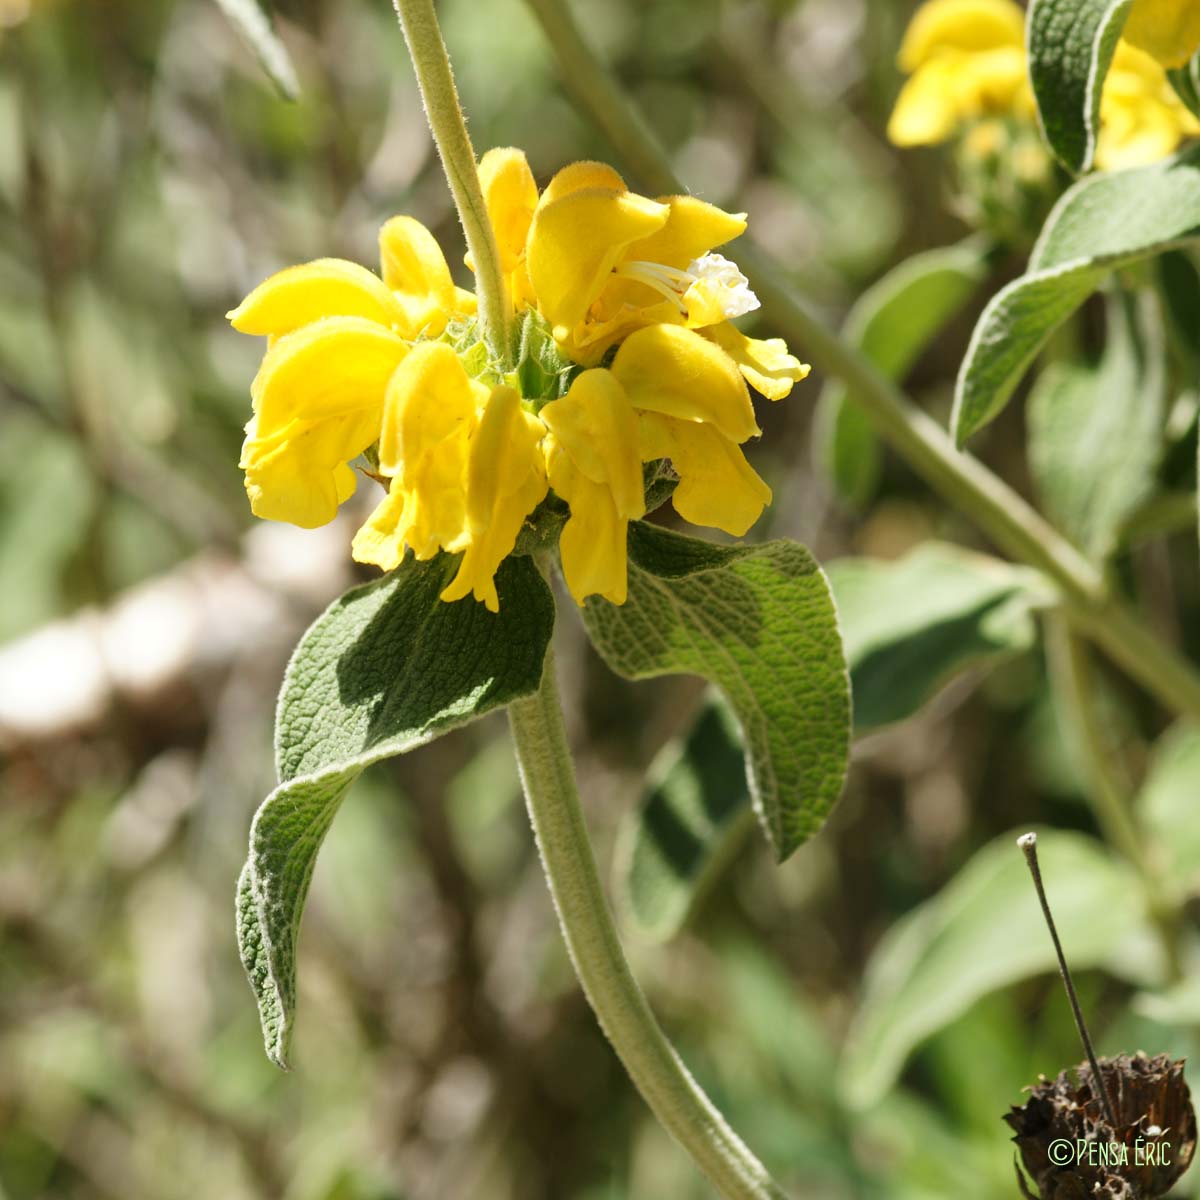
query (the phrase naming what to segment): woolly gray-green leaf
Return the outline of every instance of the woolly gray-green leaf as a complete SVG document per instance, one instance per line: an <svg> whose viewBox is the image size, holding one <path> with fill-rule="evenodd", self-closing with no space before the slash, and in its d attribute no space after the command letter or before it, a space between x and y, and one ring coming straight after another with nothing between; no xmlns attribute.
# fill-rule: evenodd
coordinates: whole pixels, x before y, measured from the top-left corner
<svg viewBox="0 0 1200 1200"><path fill-rule="evenodd" d="M1032 646L1036 632L1032 611L1046 599L1044 586L1034 572L946 544L926 543L896 561L862 558L836 560L827 566L841 621L854 694L855 731L860 734L910 717L952 678L967 669L1000 661Z"/></svg>
<svg viewBox="0 0 1200 1200"><path fill-rule="evenodd" d="M258 1002L268 1054L279 1066L286 1066L296 1001L296 943L304 904L320 845L350 785L368 765L414 748L537 689L554 618L553 596L529 557L509 557L496 575L501 610L495 615L470 598L448 604L438 598L458 564L453 557L443 555L422 564L410 558L384 578L345 593L310 627L293 655L282 686L276 720L276 757L281 784L263 801L251 828L249 856L238 885L238 932L241 955Z"/></svg>
<svg viewBox="0 0 1200 1200"><path fill-rule="evenodd" d="M231 23L237 28L256 55L262 68L285 98L294 100L298 97L300 89L296 72L288 52L274 30L268 17L256 0L215 0Z"/></svg>
<svg viewBox="0 0 1200 1200"><path fill-rule="evenodd" d="M630 679L685 672L701 676L720 686L736 715L747 748L746 769L753 806L780 861L820 828L841 792L847 765L850 730L848 682L835 610L826 579L808 551L794 542L776 541L756 546L720 546L638 522L629 527L629 597L622 607L593 598L582 612L591 639L610 667Z"/></svg>
<svg viewBox="0 0 1200 1200"><path fill-rule="evenodd" d="M929 543L899 560L846 559L829 564L828 573L838 610L852 684L855 732L861 733L911 716L952 678L969 669L993 665L1031 647L1037 632L1031 611L1050 597L1036 573L949 545ZM661 941L671 937L684 925L704 892L740 847L750 804L743 776L741 738L720 702L708 703L683 738L665 748L651 769L652 782L623 828L618 880L632 918L643 934Z"/></svg>
<svg viewBox="0 0 1200 1200"><path fill-rule="evenodd" d="M650 782L640 805L623 822L618 859L618 882L626 910L641 933L656 940L667 940L683 926L709 884L739 847L752 814L741 740L735 719L724 701L716 696L704 705L685 737L666 746L649 769Z"/></svg>
<svg viewBox="0 0 1200 1200"><path fill-rule="evenodd" d="M1152 495L1162 444L1167 381L1161 315L1155 296L1147 291L1138 296L1116 295L1108 305L1107 342L1103 358L1094 366L1058 361L1047 366L1030 395L1027 420L1030 470L1048 516L1092 558L1106 558L1116 549L1122 522Z"/></svg>
<svg viewBox="0 0 1200 1200"><path fill-rule="evenodd" d="M1000 291L988 305L977 324L958 378L951 428L959 445L1000 413L1048 338L1114 270L1150 257L1200 235L1200 151L1195 150L1146 168L1087 177L1068 190L1050 215L1032 255L1027 273Z"/></svg>
<svg viewBox="0 0 1200 1200"><path fill-rule="evenodd" d="M1014 839L1021 830L998 838L976 853L963 869L930 899L916 907L888 930L868 962L862 1001L850 1031L840 1074L841 1091L848 1105L866 1108L890 1090L912 1050L927 1037L950 1023L988 993L1034 975L1054 971L1057 961L1026 866ZM1075 970L1101 966L1135 979L1148 968L1133 949L1150 937L1145 917L1134 897L1140 894L1134 873L1096 840L1076 833L1039 832L1039 855L1048 897L1067 956Z"/></svg>
<svg viewBox="0 0 1200 1200"><path fill-rule="evenodd" d="M889 379L902 379L940 330L963 308L986 274L986 242L972 237L959 244L915 255L892 270L862 295L847 317L843 334ZM815 447L817 462L845 501L858 507L867 502L875 489L881 467L881 446L872 426L844 383L833 379L822 390L817 413Z"/></svg>
<svg viewBox="0 0 1200 1200"><path fill-rule="evenodd" d="M1029 69L1043 131L1049 146L1069 170L1078 174L1089 169L1094 158L1100 119L1100 102L1105 80L1133 0L1031 0L1027 21Z"/></svg>

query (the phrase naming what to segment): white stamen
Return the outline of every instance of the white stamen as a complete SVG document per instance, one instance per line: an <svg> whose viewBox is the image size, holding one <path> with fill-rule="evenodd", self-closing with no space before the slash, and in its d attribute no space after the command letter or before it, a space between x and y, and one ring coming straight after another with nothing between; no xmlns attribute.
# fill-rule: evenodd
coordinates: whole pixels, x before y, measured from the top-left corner
<svg viewBox="0 0 1200 1200"><path fill-rule="evenodd" d="M740 316L760 308L760 302L749 286L748 280L733 262L716 253L709 253L690 263L686 272L696 280L702 279L714 286L718 293L723 314L728 318Z"/></svg>

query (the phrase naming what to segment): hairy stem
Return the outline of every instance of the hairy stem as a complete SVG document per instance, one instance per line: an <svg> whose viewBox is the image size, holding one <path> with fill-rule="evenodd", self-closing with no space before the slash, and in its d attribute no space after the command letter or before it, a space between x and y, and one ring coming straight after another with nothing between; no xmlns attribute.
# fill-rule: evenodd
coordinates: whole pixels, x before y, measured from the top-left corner
<svg viewBox="0 0 1200 1200"><path fill-rule="evenodd" d="M528 809L559 922L576 974L605 1034L652 1112L726 1198L733 1200L783 1200L783 1193L691 1076L656 1021L625 957L601 882L582 813L556 687L552 652L547 653L541 686L535 695L511 704L508 711Z"/></svg>
<svg viewBox="0 0 1200 1200"><path fill-rule="evenodd" d="M432 0L393 0L411 57L428 121L459 216L474 267L479 316L484 337L494 357L506 368L512 365L509 303L495 240L478 179L476 159Z"/></svg>
<svg viewBox="0 0 1200 1200"><path fill-rule="evenodd" d="M1163 886L1148 842L1137 826L1131 807L1131 786L1114 751L1113 738L1100 709L1099 694L1088 648L1065 622L1052 615L1047 619L1047 652L1054 693L1061 716L1080 751L1086 775L1087 792L1097 823L1106 840L1131 864L1139 877L1151 919L1159 933L1171 979L1178 980L1182 977L1178 904Z"/></svg>
<svg viewBox="0 0 1200 1200"><path fill-rule="evenodd" d="M977 524L996 545L1011 556L1041 570L1058 586L1070 621L1170 709L1200 719L1200 672L1145 627L1128 604L1110 593L1101 573L1009 486L975 458L957 450L948 434L856 349L833 332L762 253L753 247L738 248L737 259L761 300L763 315L819 369L846 382L851 400L865 411L879 433L938 493ZM611 142L623 163L654 193L686 191L650 130L585 40L565 0L525 0L542 27L557 59L564 85Z"/></svg>

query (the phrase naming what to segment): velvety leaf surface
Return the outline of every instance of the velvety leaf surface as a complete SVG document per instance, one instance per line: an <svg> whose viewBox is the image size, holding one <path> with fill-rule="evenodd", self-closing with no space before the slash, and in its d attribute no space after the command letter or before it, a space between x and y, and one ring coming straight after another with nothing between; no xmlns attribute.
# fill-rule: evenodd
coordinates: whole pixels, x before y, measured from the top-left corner
<svg viewBox="0 0 1200 1200"><path fill-rule="evenodd" d="M1069 362L1053 362L1042 373L1030 396L1027 418L1030 469L1046 514L1092 558L1106 558L1116 549L1122 523L1152 494L1162 446L1167 377L1160 308L1151 293L1140 297L1116 296L1109 305L1105 354L1095 366Z"/></svg>
<svg viewBox="0 0 1200 1200"><path fill-rule="evenodd" d="M896 561L862 558L837 560L827 567L840 615L852 683L855 732L860 734L910 717L954 676L968 668L1001 660L1031 647L1036 631L1031 610L1044 600L1044 589L1034 572L946 544L926 543Z"/></svg>
<svg viewBox="0 0 1200 1200"><path fill-rule="evenodd" d="M744 738L749 788L756 812L778 858L782 860L821 826L842 789L847 763L850 729L848 682L836 616L827 581L812 556L796 542L776 541L756 546L719 546L639 522L631 525L629 536L630 573L628 601L621 607L593 598L584 609L585 624L596 648L614 670L631 679L678 673L698 674L718 685L733 709Z"/></svg>
<svg viewBox="0 0 1200 1200"><path fill-rule="evenodd" d="M367 766L415 747L537 689L554 618L553 597L530 557L509 557L496 575L501 611L495 615L470 598L449 604L437 599L456 568L457 559L442 555L426 564L407 559L394 573L346 593L319 617L298 645L284 678L276 719L277 764L281 783L261 805L252 825L249 856L238 885L238 934L242 958L257 998L269 1057L285 1067L296 1002L296 940L317 851L350 785Z"/></svg>
<svg viewBox="0 0 1200 1200"><path fill-rule="evenodd" d="M1068 169L1077 173L1088 170L1092 164L1099 128L1099 111L1104 82L1133 0L1031 0L1027 19L1030 74L1043 131L1051 148Z"/></svg>
<svg viewBox="0 0 1200 1200"><path fill-rule="evenodd" d="M622 830L617 874L627 914L642 934L660 941L671 937L683 926L706 887L741 844L752 813L740 734L733 716L724 701L716 695L706 703L685 737L665 746L649 770L650 783L640 805L628 815Z"/></svg>
<svg viewBox="0 0 1200 1200"><path fill-rule="evenodd" d="M952 428L959 446L1001 412L1047 339L1113 271L1152 256L1200 234L1200 153L1193 151L1146 168L1084 178L1065 194L1048 219L1032 255L1027 273L1000 291L988 305L977 324L957 382Z"/></svg>

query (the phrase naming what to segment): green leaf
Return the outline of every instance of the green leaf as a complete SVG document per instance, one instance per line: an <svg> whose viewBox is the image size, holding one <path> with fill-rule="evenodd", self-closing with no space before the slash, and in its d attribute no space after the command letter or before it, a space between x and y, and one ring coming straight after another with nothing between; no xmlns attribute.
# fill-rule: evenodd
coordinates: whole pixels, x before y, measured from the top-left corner
<svg viewBox="0 0 1200 1200"><path fill-rule="evenodd" d="M665 746L649 769L649 785L638 807L623 822L618 853L618 874L626 911L641 933L655 940L667 940L683 927L708 886L741 845L753 817L741 739L733 714L718 696L705 704L685 737Z"/></svg>
<svg viewBox="0 0 1200 1200"><path fill-rule="evenodd" d="M1119 532L1125 520L1154 493L1156 469L1161 455L1167 384L1161 314L1155 295L1147 290L1140 295L1115 295L1108 307L1108 336L1104 355L1096 366L1053 362L1039 378L1028 403L1027 423L1031 474L1048 516L1092 558L1105 559L1117 548Z"/></svg>
<svg viewBox="0 0 1200 1200"><path fill-rule="evenodd" d="M283 96L290 100L298 99L300 88L295 68L286 49L257 0L215 0L228 19L239 31L255 54L264 70Z"/></svg>
<svg viewBox="0 0 1200 1200"><path fill-rule="evenodd" d="M757 546L719 546L639 522L629 527L629 597L622 607L593 598L583 610L584 621L597 650L616 673L635 679L678 673L698 674L718 685L734 710L747 747L746 769L753 806L780 861L820 828L841 791L847 766L850 726L848 683L835 610L825 577L808 551L794 542L776 541Z"/></svg>
<svg viewBox="0 0 1200 1200"><path fill-rule="evenodd" d="M910 1053L923 1040L967 1011L974 1002L993 991L1056 968L1054 950L1014 831L988 844L936 895L903 917L884 936L868 964L862 1002L854 1020L842 1064L841 1085L845 1102L858 1109L873 1105L892 1087ZM1094 839L1076 833L1039 832L1039 853L1047 894L1066 954L1076 971L1097 966L1135 978L1147 971L1137 944L1150 935L1136 899L1140 893L1134 873Z"/></svg>
<svg viewBox="0 0 1200 1200"><path fill-rule="evenodd" d="M1200 152L1195 151L1140 169L1088 177L1075 184L1059 201L1042 231L1025 275L1001 290L987 306L976 327L958 378L952 425L959 446L1001 412L1047 339L1114 270L1160 253L1200 234Z"/></svg>
<svg viewBox="0 0 1200 1200"><path fill-rule="evenodd" d="M1148 774L1137 801L1138 810L1159 859L1156 866L1169 884L1191 894L1200 891L1200 824L1196 820L1196 799L1200 791L1200 730L1181 721L1166 732L1156 746Z"/></svg>
<svg viewBox="0 0 1200 1200"><path fill-rule="evenodd" d="M1200 117L1200 53L1197 53L1188 63L1181 67L1167 70L1168 77L1176 92L1187 108L1195 115Z"/></svg>
<svg viewBox="0 0 1200 1200"><path fill-rule="evenodd" d="M1043 131L1052 150L1071 171L1079 174L1092 166L1100 124L1100 102L1105 80L1133 0L1031 0L1027 21L1029 69Z"/></svg>
<svg viewBox="0 0 1200 1200"><path fill-rule="evenodd" d="M910 717L954 676L971 667L999 661L1032 647L1036 633L1031 611L1048 599L1039 577L1031 571L946 544L927 542L896 561L863 558L836 560L827 567L838 608L851 675L856 734Z"/></svg>
<svg viewBox="0 0 1200 1200"><path fill-rule="evenodd" d="M1037 632L1031 610L1051 598L1036 573L948 545L930 542L897 561L850 559L829 563L828 573L838 610L852 685L856 734L909 717L954 676L966 670L994 664L1032 647ZM699 900L741 846L751 800L744 781L742 740L722 703L709 702L683 739L665 748L651 769L652 782L624 824L618 875L629 915L642 933L656 940L670 939L687 923Z"/></svg>
<svg viewBox="0 0 1200 1200"><path fill-rule="evenodd" d="M423 564L409 558L395 571L370 584L349 591L318 618L298 645L284 677L276 719L276 754L280 783L259 808L251 828L249 857L238 885L238 927L240 952L258 1001L268 1056L286 1067L296 1000L295 951L303 908L319 847L350 785L368 765L414 748L537 689L554 618L553 596L530 557L509 557L497 573L498 615L469 598L449 604L438 599L457 566L457 558L443 555Z"/></svg>
<svg viewBox="0 0 1200 1200"><path fill-rule="evenodd" d="M968 301L986 274L986 241L972 238L953 246L918 254L896 267L864 293L848 315L843 333L888 379L903 379L932 340ZM856 507L866 504L877 486L882 460L881 446L868 419L844 383L833 379L825 386L819 401L815 447L818 467L828 475L842 498Z"/></svg>

